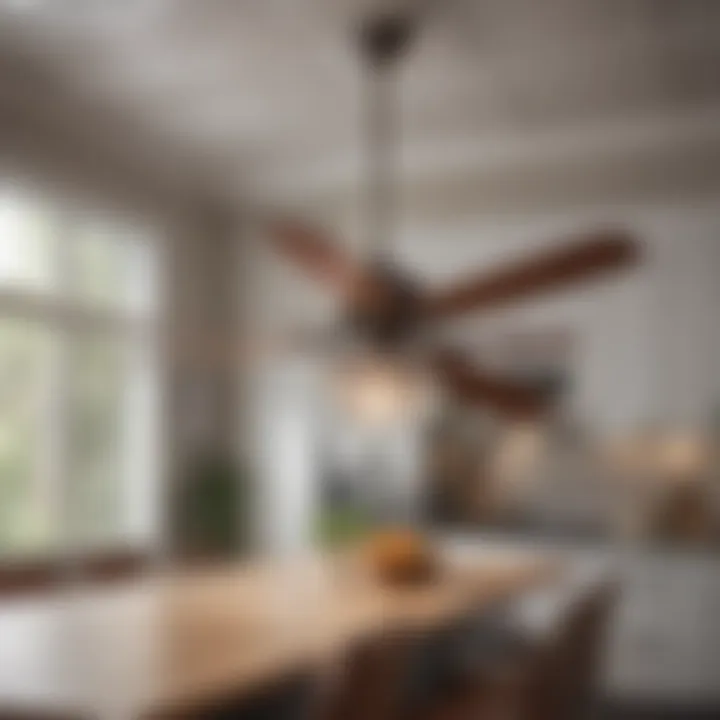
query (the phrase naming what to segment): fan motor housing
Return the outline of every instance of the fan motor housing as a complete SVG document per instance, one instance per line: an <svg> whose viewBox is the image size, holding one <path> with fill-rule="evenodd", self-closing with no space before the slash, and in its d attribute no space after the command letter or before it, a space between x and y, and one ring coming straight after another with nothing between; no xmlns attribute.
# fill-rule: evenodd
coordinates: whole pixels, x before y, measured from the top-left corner
<svg viewBox="0 0 720 720"><path fill-rule="evenodd" d="M412 279L385 263L377 263L373 265L373 275L381 280L382 290L359 297L348 310L348 320L351 328L373 345L386 349L393 349L410 338L420 322L420 292L418 286Z"/></svg>

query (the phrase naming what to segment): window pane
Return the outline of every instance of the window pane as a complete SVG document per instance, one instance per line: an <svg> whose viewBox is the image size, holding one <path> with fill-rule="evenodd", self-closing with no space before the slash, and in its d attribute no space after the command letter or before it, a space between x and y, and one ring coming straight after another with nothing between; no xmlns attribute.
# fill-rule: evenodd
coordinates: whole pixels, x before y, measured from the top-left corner
<svg viewBox="0 0 720 720"><path fill-rule="evenodd" d="M44 474L46 420L49 412L49 384L50 337L43 329L19 320L0 318L0 552L31 550L46 543L49 539L53 499Z"/></svg>
<svg viewBox="0 0 720 720"><path fill-rule="evenodd" d="M31 288L46 288L51 283L52 270L53 218L41 205L14 193L5 193L0 189L0 285L7 285Z"/></svg>
<svg viewBox="0 0 720 720"><path fill-rule="evenodd" d="M72 542L83 544L91 540L109 541L121 534L124 519L123 476L123 396L128 381L122 343L110 338L95 335L76 339L69 349L67 361L68 375L68 409L66 463L68 522L67 530Z"/></svg>
<svg viewBox="0 0 720 720"><path fill-rule="evenodd" d="M70 292L78 298L114 308L145 315L152 311L154 303L155 261L153 244L133 232L132 228L125 226L115 226L110 223L86 221L74 227L68 245L68 279Z"/></svg>

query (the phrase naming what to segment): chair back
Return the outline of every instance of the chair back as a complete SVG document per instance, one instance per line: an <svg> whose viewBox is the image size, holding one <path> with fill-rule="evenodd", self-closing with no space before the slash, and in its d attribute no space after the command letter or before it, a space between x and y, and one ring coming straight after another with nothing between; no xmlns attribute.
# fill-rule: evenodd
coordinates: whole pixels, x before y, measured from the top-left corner
<svg viewBox="0 0 720 720"><path fill-rule="evenodd" d="M614 582L606 581L580 593L577 598L572 600L566 610L564 619L551 639L534 657L527 679L524 707L521 717L528 720L571 720L582 716L593 700L599 678L598 673L603 653L603 645L612 610L617 594L617 588Z"/></svg>
<svg viewBox="0 0 720 720"><path fill-rule="evenodd" d="M405 696L407 675L412 651L412 639L403 635L381 635L360 644L349 653L340 667L335 668L328 688L317 712L313 714L313 720L380 720L395 720L401 712Z"/></svg>

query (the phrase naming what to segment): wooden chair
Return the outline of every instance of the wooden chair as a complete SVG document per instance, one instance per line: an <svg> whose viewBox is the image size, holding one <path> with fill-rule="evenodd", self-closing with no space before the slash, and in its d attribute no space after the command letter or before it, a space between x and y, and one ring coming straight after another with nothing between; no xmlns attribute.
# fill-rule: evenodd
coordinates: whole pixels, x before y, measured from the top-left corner
<svg viewBox="0 0 720 720"><path fill-rule="evenodd" d="M340 667L334 668L323 698L312 716L313 720L397 720L402 711L414 639L407 635L383 635L366 641L352 650Z"/></svg>
<svg viewBox="0 0 720 720"><path fill-rule="evenodd" d="M468 620L464 618L449 625L437 627L421 634L411 633L378 636L356 647L348 656L342 668L335 672L324 702L319 703L320 711L313 718L319 720L415 720L427 706L436 704L441 697L455 690L459 681L462 656L462 640L466 637Z"/></svg>
<svg viewBox="0 0 720 720"><path fill-rule="evenodd" d="M557 696L558 717L569 718L580 717L592 704L596 697L599 678L604 651L604 646L612 611L618 595L618 588L615 582L606 582L580 601L569 621L558 652L558 665L556 672L559 688Z"/></svg>
<svg viewBox="0 0 720 720"><path fill-rule="evenodd" d="M491 672L481 673L470 679L462 689L422 716L422 720L574 720L585 717L591 705L602 651L602 643L616 594L615 583L606 582L581 594L565 608L563 620L551 635L540 642L529 647L518 657Z"/></svg>

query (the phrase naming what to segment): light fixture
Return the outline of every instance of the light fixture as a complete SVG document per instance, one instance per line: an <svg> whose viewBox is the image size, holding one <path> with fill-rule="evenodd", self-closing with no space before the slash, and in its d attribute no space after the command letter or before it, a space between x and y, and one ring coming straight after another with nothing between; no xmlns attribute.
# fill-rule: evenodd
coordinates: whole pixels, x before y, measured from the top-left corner
<svg viewBox="0 0 720 720"><path fill-rule="evenodd" d="M529 422L522 422L512 425L506 429L499 441L492 463L494 475L497 479L499 492L507 499L516 499L525 493L533 481L535 475L542 463L546 450L546 439L541 425Z"/></svg>
<svg viewBox="0 0 720 720"><path fill-rule="evenodd" d="M709 461L709 455L706 442L699 434L686 431L682 432L667 433L660 439L656 451L656 459L658 472L664 478L675 482L692 481L699 480Z"/></svg>
<svg viewBox="0 0 720 720"><path fill-rule="evenodd" d="M436 393L433 383L419 364L397 355L382 355L374 351L361 354L355 353L337 364L333 371L333 394L342 409L348 412L352 419L365 428L383 429L409 423L422 423L429 417L435 405Z"/></svg>

